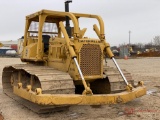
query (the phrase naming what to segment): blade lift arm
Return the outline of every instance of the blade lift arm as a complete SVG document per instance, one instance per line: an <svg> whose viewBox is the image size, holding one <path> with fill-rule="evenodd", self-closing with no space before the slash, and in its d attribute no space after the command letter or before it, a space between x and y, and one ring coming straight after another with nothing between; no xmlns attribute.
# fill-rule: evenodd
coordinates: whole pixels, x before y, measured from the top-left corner
<svg viewBox="0 0 160 120"><path fill-rule="evenodd" d="M127 90L131 91L132 89L132 85L128 83L128 82L120 68L116 61L112 52L110 48L110 45L109 44L105 42L106 47L106 51L108 55L112 60L117 68L123 79L127 86ZM78 69L80 75L82 79L82 82L85 81L82 73L77 61L75 57L74 60ZM99 37L100 39L101 37L101 36L98 31L98 28L95 24L94 28L96 29L94 29Z"/></svg>
<svg viewBox="0 0 160 120"><path fill-rule="evenodd" d="M108 44L104 39L105 37L104 38L102 34L101 36L99 29L95 23L93 26L93 29L96 33L100 40L104 42L105 46L105 50L108 55L112 60L117 68L123 79L126 84L126 86L127 90L131 91L132 89L132 85L128 83L128 82L120 68L116 61L112 52L110 48L109 42Z"/></svg>
<svg viewBox="0 0 160 120"><path fill-rule="evenodd" d="M85 89L82 94L92 95L93 94L92 91L88 85L87 87L87 84L83 76L82 72L78 63L77 58L76 60L77 57L73 48L74 47L70 45L70 40L64 25L62 21L58 23L60 24L59 25L62 32L65 38L67 46L68 46L68 49L71 56L75 63L79 73L82 80L83 85Z"/></svg>
<svg viewBox="0 0 160 120"><path fill-rule="evenodd" d="M129 84L127 80L119 66L116 61L112 52L110 48L110 45L109 44L105 42L106 50L106 52L110 58L111 58L118 70L123 79L126 84L126 88L128 91L132 91L133 88L131 84Z"/></svg>

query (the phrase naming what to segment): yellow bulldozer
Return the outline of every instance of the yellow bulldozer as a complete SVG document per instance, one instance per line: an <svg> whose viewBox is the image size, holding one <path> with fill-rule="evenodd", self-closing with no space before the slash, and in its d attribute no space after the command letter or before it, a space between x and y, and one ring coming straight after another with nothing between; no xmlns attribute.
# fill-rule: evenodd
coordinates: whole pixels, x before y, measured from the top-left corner
<svg viewBox="0 0 160 120"><path fill-rule="evenodd" d="M110 49L110 45L106 42L104 30L104 23L101 17L97 15L77 13L65 12L46 10L42 10L33 14L26 16L26 21L23 45L23 49L21 57L21 61L26 64L21 64L6 66L3 70L2 80L3 90L6 94L14 99L19 101L30 109L38 113L43 113L54 108L75 105L99 105L110 104L125 103L146 94L146 89L141 80L135 85L130 73L120 69ZM93 29L98 38L94 38L84 37L87 28L82 28L79 25L79 18L92 19L96 19L99 23L98 25L94 24ZM107 54L114 62L117 68L113 68L104 64L104 59ZM73 27L69 26L72 21ZM47 27L52 26L52 30ZM64 24L66 21L66 27Z"/></svg>
<svg viewBox="0 0 160 120"><path fill-rule="evenodd" d="M0 41L0 47L3 47L3 45Z"/></svg>

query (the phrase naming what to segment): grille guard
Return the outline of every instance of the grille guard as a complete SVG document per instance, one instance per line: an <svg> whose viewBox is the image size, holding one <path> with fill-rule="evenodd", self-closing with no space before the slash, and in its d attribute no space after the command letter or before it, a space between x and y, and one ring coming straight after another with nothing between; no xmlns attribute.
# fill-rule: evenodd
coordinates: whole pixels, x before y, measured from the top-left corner
<svg viewBox="0 0 160 120"><path fill-rule="evenodd" d="M90 76L101 75L102 73L102 67L103 59L101 49L99 45L95 44L83 44L82 48L81 48L79 56L80 56L80 67L84 76Z"/></svg>

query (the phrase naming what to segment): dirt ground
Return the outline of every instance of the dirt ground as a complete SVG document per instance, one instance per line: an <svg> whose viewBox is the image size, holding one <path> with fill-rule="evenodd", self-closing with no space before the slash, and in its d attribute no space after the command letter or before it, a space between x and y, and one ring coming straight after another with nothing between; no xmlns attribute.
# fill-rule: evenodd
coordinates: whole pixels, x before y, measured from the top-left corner
<svg viewBox="0 0 160 120"><path fill-rule="evenodd" d="M147 88L147 95L144 96L140 98L134 100L125 104L109 105L104 105L97 108L89 106L72 106L67 110L60 112L51 113L43 114L37 114L31 111L16 101L3 94L2 88L2 84L1 79L3 67L6 65L13 64L21 63L19 59L20 58L0 58L0 120L3 114L3 116L5 120L36 120L34 119L41 120L72 120L76 119L81 120L112 120L110 119L119 120L159 120L160 118L160 68L159 64L160 62L160 58L146 58L130 59L126 60L122 59L117 59L117 61L121 68L125 69L131 73L132 73L132 76L136 82L140 80L143 80L145 85ZM115 66L114 65L111 60L108 60L108 65L113 66Z"/></svg>

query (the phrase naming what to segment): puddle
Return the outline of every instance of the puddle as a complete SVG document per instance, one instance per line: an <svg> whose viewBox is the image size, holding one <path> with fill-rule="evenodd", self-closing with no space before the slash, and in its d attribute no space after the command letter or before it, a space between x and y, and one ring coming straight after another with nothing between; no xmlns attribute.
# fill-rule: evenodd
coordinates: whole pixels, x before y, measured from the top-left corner
<svg viewBox="0 0 160 120"><path fill-rule="evenodd" d="M125 115L125 112L121 111L122 112L118 112L118 116L122 116Z"/></svg>
<svg viewBox="0 0 160 120"><path fill-rule="evenodd" d="M147 95L150 95L158 91L157 89L151 89L147 91Z"/></svg>
<svg viewBox="0 0 160 120"><path fill-rule="evenodd" d="M79 116L79 114L77 113L70 113L68 116L72 118L78 118Z"/></svg>

